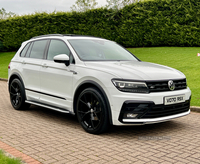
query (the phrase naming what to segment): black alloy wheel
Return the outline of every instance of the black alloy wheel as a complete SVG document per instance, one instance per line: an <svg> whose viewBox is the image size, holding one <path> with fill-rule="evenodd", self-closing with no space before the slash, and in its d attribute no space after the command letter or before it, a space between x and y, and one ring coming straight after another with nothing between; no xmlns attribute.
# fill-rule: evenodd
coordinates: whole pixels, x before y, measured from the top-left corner
<svg viewBox="0 0 200 164"><path fill-rule="evenodd" d="M9 87L10 99L12 105L14 109L19 110L23 110L29 108L30 104L25 103L25 91L23 86L20 80L19 79L15 79L13 80L12 80Z"/></svg>
<svg viewBox="0 0 200 164"><path fill-rule="evenodd" d="M93 134L99 134L105 132L108 128L108 114L107 109L104 98L100 92L95 88L88 88L84 90L83 90L79 96L77 102L77 107L76 111L78 119L81 125L86 132Z"/></svg>

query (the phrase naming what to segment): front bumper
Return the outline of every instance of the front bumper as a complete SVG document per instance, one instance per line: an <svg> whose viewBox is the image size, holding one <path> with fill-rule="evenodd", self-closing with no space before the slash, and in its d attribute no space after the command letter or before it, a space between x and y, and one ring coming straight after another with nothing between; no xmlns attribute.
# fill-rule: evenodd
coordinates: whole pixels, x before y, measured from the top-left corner
<svg viewBox="0 0 200 164"><path fill-rule="evenodd" d="M135 125L152 124L154 123L168 121L168 120L187 115L190 113L190 104L191 92L189 88L186 89L177 91L167 92L158 92L156 93L144 94L126 93L113 90L112 91L109 96L111 104L112 119L113 125L117 125L121 126L126 125ZM136 109L136 114L138 114L136 117L132 118L126 118L124 114L125 114L124 105L125 103L127 106L127 102L130 103L142 104L139 108L143 110L138 110L138 108ZM176 96L174 95L185 95L185 102L171 105L164 105L164 97L172 96ZM132 108L130 108L130 110L135 110ZM153 114L156 113L156 115Z"/></svg>

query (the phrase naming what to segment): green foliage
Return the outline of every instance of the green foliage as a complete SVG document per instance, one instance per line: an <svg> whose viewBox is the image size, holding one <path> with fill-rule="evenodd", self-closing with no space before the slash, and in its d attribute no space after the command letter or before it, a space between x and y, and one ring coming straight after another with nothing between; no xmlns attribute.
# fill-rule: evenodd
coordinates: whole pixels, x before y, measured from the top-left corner
<svg viewBox="0 0 200 164"><path fill-rule="evenodd" d="M87 35L91 35L113 40L121 44L126 47L160 46L200 46L200 13L199 8L200 4L200 0L145 0L126 6L119 10L102 8L89 10L82 12L75 12L75 11L66 13L62 12L48 14L46 13L37 13L33 15L19 16L0 21L0 41L3 41L4 49L11 50L15 50L19 48L22 42L34 36L57 33L66 33Z"/></svg>
<svg viewBox="0 0 200 164"><path fill-rule="evenodd" d="M3 44L1 40L0 42L0 52L4 51L3 50Z"/></svg>
<svg viewBox="0 0 200 164"><path fill-rule="evenodd" d="M0 21L0 33L3 43L4 47L10 50L15 50L19 48L22 42L35 36L47 34L61 33L66 34L75 34L90 35L102 37L110 39L115 39L111 37L114 26L111 21L107 20L110 12L110 10L105 9L101 8L99 9L95 9L84 12L72 12L67 13L61 12L48 14L46 13L41 13L33 15L30 15L12 18L5 20Z"/></svg>
<svg viewBox="0 0 200 164"><path fill-rule="evenodd" d="M74 11L80 12L84 12L88 10L95 9L98 3L97 4L96 0L76 0L75 4L71 7L71 10Z"/></svg>
<svg viewBox="0 0 200 164"><path fill-rule="evenodd" d="M118 10L123 8L124 7L133 3L139 2L142 1L146 1L144 0L106 0L107 4L106 6L107 8L111 8L115 10Z"/></svg>
<svg viewBox="0 0 200 164"><path fill-rule="evenodd" d="M149 1L128 6L125 7L121 10L123 18L121 23L120 36L123 36L121 43L126 46L187 46L197 46L200 44L199 39L199 11L198 7L200 3L200 0L155 0L153 1Z"/></svg>
<svg viewBox="0 0 200 164"><path fill-rule="evenodd" d="M9 18L10 17L15 16L15 13L11 12L5 12L7 11L3 8L1 9L0 10L0 20Z"/></svg>
<svg viewBox="0 0 200 164"><path fill-rule="evenodd" d="M14 159L4 155L4 154L2 150L0 150L0 163L3 164L21 164L22 162L18 159Z"/></svg>
<svg viewBox="0 0 200 164"><path fill-rule="evenodd" d="M0 78L3 78L7 79L8 77L8 66L11 60L15 54L15 52L4 52L2 53L1 51L0 56ZM0 163L1 164L1 161Z"/></svg>

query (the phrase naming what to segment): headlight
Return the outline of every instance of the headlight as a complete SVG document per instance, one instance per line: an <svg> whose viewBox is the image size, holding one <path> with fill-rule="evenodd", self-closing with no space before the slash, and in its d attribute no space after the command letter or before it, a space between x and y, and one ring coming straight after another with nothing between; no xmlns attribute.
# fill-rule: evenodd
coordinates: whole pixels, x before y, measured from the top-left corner
<svg viewBox="0 0 200 164"><path fill-rule="evenodd" d="M147 86L145 82L137 82L125 81L113 79L112 81L116 88L121 91L123 92L127 92L140 93L149 93L148 87Z"/></svg>

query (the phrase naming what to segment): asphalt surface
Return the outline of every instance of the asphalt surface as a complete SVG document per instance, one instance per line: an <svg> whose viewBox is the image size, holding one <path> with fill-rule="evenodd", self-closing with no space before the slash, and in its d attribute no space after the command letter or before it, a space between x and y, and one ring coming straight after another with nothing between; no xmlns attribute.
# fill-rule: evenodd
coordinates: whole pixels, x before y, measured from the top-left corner
<svg viewBox="0 0 200 164"><path fill-rule="evenodd" d="M36 106L32 106L28 110L22 111L17 111L13 109L10 103L7 87L7 83L4 81L0 81L0 141L20 152L44 164L71 164L79 163L83 164L92 163L112 163L132 163L140 164L145 163L178 163L200 163L200 113L192 112L189 115L166 122L152 125L120 127L113 126L108 133L97 135L87 134L81 127L75 117L70 115L60 113Z"/></svg>

